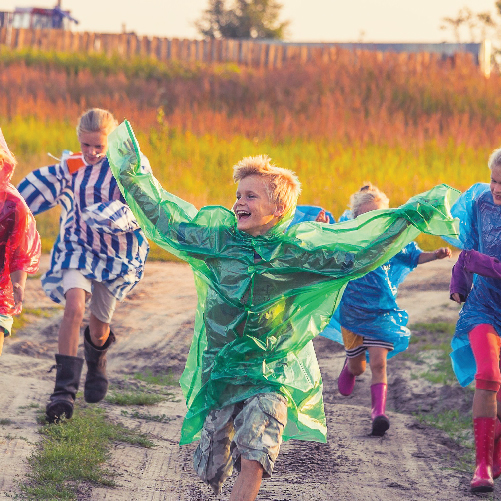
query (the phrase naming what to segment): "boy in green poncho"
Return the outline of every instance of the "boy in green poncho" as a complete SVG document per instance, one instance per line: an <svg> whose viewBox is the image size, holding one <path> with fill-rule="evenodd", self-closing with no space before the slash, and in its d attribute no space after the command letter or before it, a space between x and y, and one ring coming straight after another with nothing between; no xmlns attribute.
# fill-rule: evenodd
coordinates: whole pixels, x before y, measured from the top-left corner
<svg viewBox="0 0 501 501"><path fill-rule="evenodd" d="M312 340L328 323L349 280L357 278L386 262L422 231L434 234L455 235L456 231L448 209L458 196L457 192L443 185L412 199L398 209L374 211L342 224L327 226L317 223L302 223L288 229L300 190L299 181L291 171L272 166L266 156L248 157L234 167L234 180L238 182L237 199L232 211L218 206L205 207L200 210L164 190L152 175L140 173L141 155L130 125L125 121L109 138L109 157L111 168L132 211L148 238L190 264L194 272L198 298L194 337L181 383L188 409L181 432L181 445L200 439L193 464L200 477L218 493L234 466L241 471L232 489L231 500L254 500L263 478L271 475L282 439L326 441L326 427L322 396L322 382Z"/></svg>

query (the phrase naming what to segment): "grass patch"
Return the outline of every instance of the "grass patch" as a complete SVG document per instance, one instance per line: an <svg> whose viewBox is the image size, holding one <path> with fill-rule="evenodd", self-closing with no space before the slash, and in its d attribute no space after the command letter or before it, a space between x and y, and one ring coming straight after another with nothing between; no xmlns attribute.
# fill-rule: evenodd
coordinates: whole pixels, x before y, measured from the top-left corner
<svg viewBox="0 0 501 501"><path fill-rule="evenodd" d="M73 418L56 425L45 425L39 430L43 438L37 449L28 459L30 470L25 481L20 484L23 499L37 500L46 499L56 500L63 499L76 500L78 487L82 482L89 482L95 485L114 486L113 473L103 466L109 457L109 448L113 442L121 442L149 448L155 445L144 435L138 433L108 419L103 409L94 406L90 407L77 403Z"/></svg>
<svg viewBox="0 0 501 501"><path fill-rule="evenodd" d="M465 414L456 409L442 412L435 415L425 414L418 414L415 416L418 421L423 424L434 427L445 432L448 436L464 449L465 452L460 457L456 466L452 469L464 472L471 473L473 470L475 449L473 440L472 421L471 411Z"/></svg>
<svg viewBox="0 0 501 501"><path fill-rule="evenodd" d="M0 421L0 425L12 425L14 423L11 419L5 418L1 418Z"/></svg>
<svg viewBox="0 0 501 501"><path fill-rule="evenodd" d="M416 323L411 325L410 328L413 331L425 331L431 334L445 334L451 337L454 333L456 324L451 322L436 322L432 323Z"/></svg>
<svg viewBox="0 0 501 501"><path fill-rule="evenodd" d="M166 400L164 395L148 392L138 389L131 389L127 390L117 389L112 389L106 397L105 399L108 403L116 405L125 406L137 405L144 406L151 406Z"/></svg>
<svg viewBox="0 0 501 501"><path fill-rule="evenodd" d="M122 416L131 418L135 419L139 419L148 421L163 422L170 422L173 418L169 417L164 414L160 415L154 415L147 413L142 413L138 411L129 412L125 410L122 410L121 413Z"/></svg>
<svg viewBox="0 0 501 501"><path fill-rule="evenodd" d="M27 308L23 308L22 312L18 315L14 317L13 325L11 335L14 336L16 331L23 328L31 321L31 317L45 318L49 318L62 308Z"/></svg>
<svg viewBox="0 0 501 501"><path fill-rule="evenodd" d="M461 413L458 409L448 410L435 415L424 414L420 414L416 416L419 422L432 426L443 431L453 440L465 447L472 448L472 419L471 412L465 413Z"/></svg>
<svg viewBox="0 0 501 501"><path fill-rule="evenodd" d="M109 403L122 406L150 406L165 401L175 401L175 394L164 387L169 386L176 385L178 381L172 373L164 374L160 373L155 375L149 369L144 373L137 373L131 378L125 381L118 382L113 385L105 399Z"/></svg>
<svg viewBox="0 0 501 501"><path fill-rule="evenodd" d="M413 333L411 340L412 350L401 354L406 358L418 363L428 364L428 369L419 375L431 383L446 385L450 385L454 384L456 380L450 359L450 341L455 329L455 323L449 322L437 322L433 323L417 323L410 326Z"/></svg>
<svg viewBox="0 0 501 501"><path fill-rule="evenodd" d="M154 374L151 370L147 369L144 373L138 373L134 374L133 378L137 380L142 381L148 384L163 386L176 386L179 382L179 378L175 377L171 370L167 374L162 373Z"/></svg>

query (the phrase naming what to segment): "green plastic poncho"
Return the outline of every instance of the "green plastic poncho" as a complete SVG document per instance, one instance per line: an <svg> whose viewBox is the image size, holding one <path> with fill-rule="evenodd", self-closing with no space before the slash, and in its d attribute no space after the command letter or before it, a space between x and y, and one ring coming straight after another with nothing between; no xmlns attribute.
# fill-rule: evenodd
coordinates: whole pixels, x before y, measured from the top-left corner
<svg viewBox="0 0 501 501"><path fill-rule="evenodd" d="M279 392L288 399L288 421L283 438L326 442L326 426L322 396L322 382L312 340L328 324L348 281L360 277L386 262L421 232L457 236L456 225L448 209L460 194L444 184L411 199L398 209L374 211L342 224L328 225L313 222L301 223L288 229L293 211L265 235L253 237L236 229L236 217L232 211L220 206L208 206L198 210L192 205L165 191L151 174L143 174L140 169L141 157L138 144L128 122L123 122L109 137L109 157L111 169L131 209L148 238L171 253L189 263L194 273L198 297L194 336L181 382L188 409L182 428L180 444L189 443L199 438L205 418L210 410L238 402L263 392Z"/></svg>

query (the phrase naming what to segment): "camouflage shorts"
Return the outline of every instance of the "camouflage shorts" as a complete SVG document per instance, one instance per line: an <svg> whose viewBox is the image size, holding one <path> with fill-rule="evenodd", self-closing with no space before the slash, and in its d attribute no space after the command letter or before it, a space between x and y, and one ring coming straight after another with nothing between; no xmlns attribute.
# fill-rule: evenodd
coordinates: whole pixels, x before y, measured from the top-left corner
<svg viewBox="0 0 501 501"><path fill-rule="evenodd" d="M240 457L250 460L258 461L264 469L263 477L267 478L271 476L276 458L277 458L282 440L282 435L287 419L287 401L282 395L275 393L263 393L252 397L242 402L212 411L208 414L203 427L200 442L194 454L194 467L196 472L203 481L211 485L216 494L220 494L223 483L233 473L233 467L240 471Z"/></svg>

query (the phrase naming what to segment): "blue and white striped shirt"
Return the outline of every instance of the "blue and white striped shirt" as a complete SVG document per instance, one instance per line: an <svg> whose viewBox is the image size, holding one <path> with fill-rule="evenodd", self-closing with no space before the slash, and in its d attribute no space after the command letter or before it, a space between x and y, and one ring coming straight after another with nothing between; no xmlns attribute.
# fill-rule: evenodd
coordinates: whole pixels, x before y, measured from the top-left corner
<svg viewBox="0 0 501 501"><path fill-rule="evenodd" d="M145 262L149 249L147 241L125 201L110 170L107 157L95 165L87 165L81 153L63 155L59 164L44 167L32 172L21 181L18 188L32 212L36 215L57 205L61 205L60 230L51 253L50 268L42 277L42 285L47 295L55 302L65 303L62 285L62 272L67 269L79 269L87 279L102 282L118 300L122 300L143 276ZM143 156L142 169L146 172L152 172L147 159Z"/></svg>

